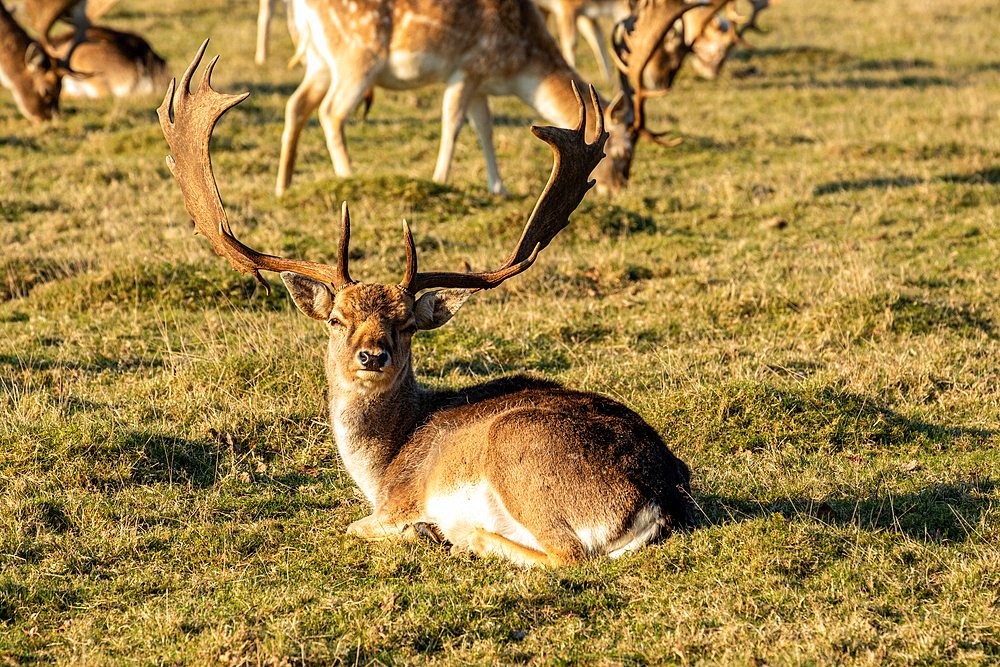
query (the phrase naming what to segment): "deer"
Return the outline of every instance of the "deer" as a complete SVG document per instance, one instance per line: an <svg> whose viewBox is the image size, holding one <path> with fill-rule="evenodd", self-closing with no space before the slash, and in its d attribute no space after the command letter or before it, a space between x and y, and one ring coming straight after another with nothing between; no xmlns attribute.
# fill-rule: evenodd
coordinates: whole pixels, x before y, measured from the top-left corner
<svg viewBox="0 0 1000 667"><path fill-rule="evenodd" d="M84 76L65 78L62 95L81 98L124 97L163 91L172 76L164 59L157 54L143 38L135 34L116 30L105 26L93 25L86 30L86 41L74 46L75 32L58 35L51 40L56 56L66 59L73 70Z"/></svg>
<svg viewBox="0 0 1000 667"><path fill-rule="evenodd" d="M485 157L488 191L498 195L505 195L492 139L492 120L487 99L489 95L515 95L555 126L571 126L577 113L573 85L586 89L588 84L570 67L549 34L537 6L527 0L292 0L288 4L290 28L297 52L292 62L305 62L305 77L287 101L275 193L280 197L291 184L299 138L309 116L317 108L336 176L345 177L353 174L344 137L344 121L372 85L399 90L411 89L438 82L446 83L442 112L442 135L433 181L447 183L457 136L467 117L475 132ZM662 134L646 130L643 104L650 95L636 88L607 106L608 156L593 172L599 191L613 192L626 186L636 142L642 135L657 141ZM638 0L632 40L646 50L630 60L633 78L637 78L674 20L694 6L678 0ZM587 99L589 136L593 135L597 115Z"/></svg>
<svg viewBox="0 0 1000 667"><path fill-rule="evenodd" d="M48 54L38 43L31 39L0 1L0 83L12 91L17 107L24 116L36 124L50 120L57 115L63 76L59 63Z"/></svg>
<svg viewBox="0 0 1000 667"><path fill-rule="evenodd" d="M366 540L411 540L422 534L451 543L451 552L503 558L519 566L562 566L589 556L619 556L639 548L674 529L693 525L689 468L671 452L654 429L627 407L604 396L564 388L556 383L523 375L501 378L459 390L430 390L418 386L413 369L411 342L415 333L444 326L475 291L495 288L528 269L564 226L594 182L588 178L602 157L608 136L600 119L601 103L591 87L589 105L576 88L578 113L574 128L532 127L531 131L554 150L553 170L512 252L495 271L469 273L419 271L416 248L407 222L402 223L407 266L400 284L362 283L352 278L349 268L350 212L343 203L336 265L270 256L247 247L233 235L213 172L209 140L219 117L250 94L227 95L212 89L211 78L218 56L208 64L194 93L189 84L208 44L204 43L177 86L172 81L157 114L171 152L166 161L178 184L195 227L237 271L250 274L270 291L261 271L278 272L297 307L308 317L325 323L330 333L325 356L330 418L342 463L371 506L372 513L348 525L347 533ZM591 142L584 136L591 107L599 112Z"/></svg>
<svg viewBox="0 0 1000 667"><path fill-rule="evenodd" d="M685 13L664 39L662 48L657 51L650 60L644 74L644 82L651 90L665 90L670 88L676 75L686 56L690 53L692 67L700 77L710 80L717 78L728 57L737 45L750 50L755 48L742 37L749 30L764 32L757 24L757 18L761 11L776 4L782 0L750 0L751 13L748 18L737 14L734 0L709 0L710 4Z"/></svg>

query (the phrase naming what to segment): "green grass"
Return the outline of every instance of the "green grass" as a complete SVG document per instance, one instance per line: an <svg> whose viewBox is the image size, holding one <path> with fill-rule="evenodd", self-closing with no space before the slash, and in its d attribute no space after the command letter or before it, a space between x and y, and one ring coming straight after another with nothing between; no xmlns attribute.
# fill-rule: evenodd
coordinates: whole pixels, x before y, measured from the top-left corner
<svg viewBox="0 0 1000 667"><path fill-rule="evenodd" d="M297 312L279 283L270 298L192 234L153 111L161 100L64 101L62 120L36 128L20 117L8 92L0 95L0 499L0 663L15 665L764 664L986 665L1000 663L1000 224L1000 95L997 10L989 1L785 3L765 13L756 52L737 52L718 82L701 82L685 71L668 97L648 103L654 129L671 129L685 138L675 149L639 144L631 189L609 199L590 194L566 229L530 271L491 293L477 294L452 323L415 339L418 379L434 388L469 384L523 370L618 398L644 415L692 470L700 525L619 560L594 560L560 570L523 571L490 559L451 557L443 545L360 543L344 531L369 508L340 465L326 419L322 328ZM409 219L426 269L491 268L510 251L551 167L550 151L526 130L538 118L518 101L494 99L497 151L510 198L488 195L481 153L470 130L462 132L449 185L430 183L438 143L441 87L400 93L379 91L369 121L353 118L346 133L357 176L336 179L315 117L304 131L293 187L281 201L272 196L285 102L302 73L284 67L293 50L279 15L271 60L261 68L252 64L255 6L171 0L152 6L124 0L106 17L109 24L141 32L180 74L206 36L220 57L215 87L253 95L221 120L213 147L218 182L236 234L261 251L323 261L334 259L341 200L353 207L352 274L368 281L398 281L405 265L399 220ZM593 79L597 65L581 45L582 72Z"/></svg>

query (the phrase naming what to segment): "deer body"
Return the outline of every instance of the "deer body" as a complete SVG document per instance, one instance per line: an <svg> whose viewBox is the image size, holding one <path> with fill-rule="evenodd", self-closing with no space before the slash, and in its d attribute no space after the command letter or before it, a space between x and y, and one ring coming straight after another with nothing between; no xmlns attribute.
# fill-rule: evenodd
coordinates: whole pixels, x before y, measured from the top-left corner
<svg viewBox="0 0 1000 667"><path fill-rule="evenodd" d="M647 543L671 528L692 524L688 469L640 417L620 404L599 395L566 390L553 383L524 377L506 378L456 391L428 391L418 386L412 369L411 344L413 334L445 325L475 290L492 288L528 268L562 228L593 184L588 177L601 160L606 139L597 92L591 89L590 105L598 115L592 143L585 140L588 108L576 90L578 121L575 129L544 127L531 130L554 149L554 169L514 249L497 270L481 273L418 272L416 244L404 222L407 270L398 286L355 282L349 272L350 216L344 203L336 266L264 255L240 243L231 232L212 172L209 149L211 133L220 115L247 96L223 95L210 88L210 64L195 94L188 92L190 78L204 51L204 45L176 91L172 83L157 113L173 154L166 160L184 195L185 205L197 228L237 270L251 273L266 286L259 270L278 271L297 306L305 315L327 324L330 336L324 360L330 395L330 418L343 464L373 507L372 514L350 525L347 532L371 540L404 538L422 530L445 537L455 550L497 555L523 565L561 565L589 555L618 555Z"/></svg>
<svg viewBox="0 0 1000 667"><path fill-rule="evenodd" d="M71 69L86 76L66 78L62 93L72 97L98 98L109 96L122 97L160 92L165 88L171 77L165 61L155 53L147 42L137 35L101 26L92 26L86 30L86 40L75 47L70 54L74 37L74 33L67 33L57 36L52 40L53 48L60 57L68 58Z"/></svg>
<svg viewBox="0 0 1000 667"><path fill-rule="evenodd" d="M51 119L58 112L58 101L62 83L62 75L53 59L31 39L0 2L0 83L12 92L18 108L24 116L33 122L38 123Z"/></svg>

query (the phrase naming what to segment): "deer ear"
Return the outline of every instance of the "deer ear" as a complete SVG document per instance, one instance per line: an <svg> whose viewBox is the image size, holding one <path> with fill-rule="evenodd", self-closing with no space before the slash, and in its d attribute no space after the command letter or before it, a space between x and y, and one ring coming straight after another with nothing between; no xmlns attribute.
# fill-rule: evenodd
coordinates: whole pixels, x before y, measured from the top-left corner
<svg viewBox="0 0 1000 667"><path fill-rule="evenodd" d="M28 46L25 52L25 66L30 71L36 71L45 69L48 65L48 55L39 47L37 43L32 41Z"/></svg>
<svg viewBox="0 0 1000 667"><path fill-rule="evenodd" d="M618 93L605 110L606 125L624 124L625 126L629 126L635 121L635 113L632 101L631 96Z"/></svg>
<svg viewBox="0 0 1000 667"><path fill-rule="evenodd" d="M298 308L305 314L311 318L324 321L329 321L333 308L333 296L327 285L321 282L293 272L284 271L280 274L282 279Z"/></svg>
<svg viewBox="0 0 1000 667"><path fill-rule="evenodd" d="M425 293L417 301L414 306L414 313L417 329L422 330L428 330L437 328L448 322L467 300L472 292L468 289L442 289Z"/></svg>

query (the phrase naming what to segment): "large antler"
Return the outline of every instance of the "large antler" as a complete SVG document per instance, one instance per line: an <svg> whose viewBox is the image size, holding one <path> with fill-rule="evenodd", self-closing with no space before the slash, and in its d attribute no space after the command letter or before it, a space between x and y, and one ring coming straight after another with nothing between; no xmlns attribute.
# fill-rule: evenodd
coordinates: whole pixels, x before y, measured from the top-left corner
<svg viewBox="0 0 1000 667"><path fill-rule="evenodd" d="M569 215L577 208L585 194L595 183L589 176L604 156L603 148L609 134L604 130L603 112L595 89L591 86L590 93L598 124L595 142L588 144L585 139L586 109L581 93L574 82L573 86L580 109L579 123L575 129L533 126L530 131L551 146L554 154L554 165L547 184L533 210L517 245L500 267L493 272L473 273L433 272L418 273L415 247L408 227L404 222L404 234L407 258L407 270L401 286L412 294L431 287L486 289L496 287L505 280L527 269L534 261L538 254L569 222Z"/></svg>
<svg viewBox="0 0 1000 667"><path fill-rule="evenodd" d="M666 133L655 133L645 128L644 104L647 99L665 94L665 90L651 91L644 89L642 73L662 43L667 32L684 13L698 7L706 6L706 2L689 4L681 0L639 0L635 5L632 16L621 25L624 29L616 31L616 42L614 46L615 61L623 75L623 94L632 96L634 118L629 130L636 136L645 136L657 143L674 146L677 142L665 142L659 138Z"/></svg>
<svg viewBox="0 0 1000 667"><path fill-rule="evenodd" d="M336 267L307 261L280 258L259 253L242 244L233 235L216 185L210 157L210 138L218 119L228 110L246 98L250 94L234 95L221 94L211 87L210 78L218 56L207 65L196 93L190 94L190 80L201 60L208 43L206 39L184 75L175 96L175 81L169 84L163 103L157 110L161 126L171 151L166 160L183 193L186 210L193 220L197 232L209 238L217 254L228 259L235 270L244 273L250 272L270 293L270 285L259 273L260 269L272 271L291 271L330 283L336 287L352 282L348 273L349 213L345 201L342 212L341 236Z"/></svg>

